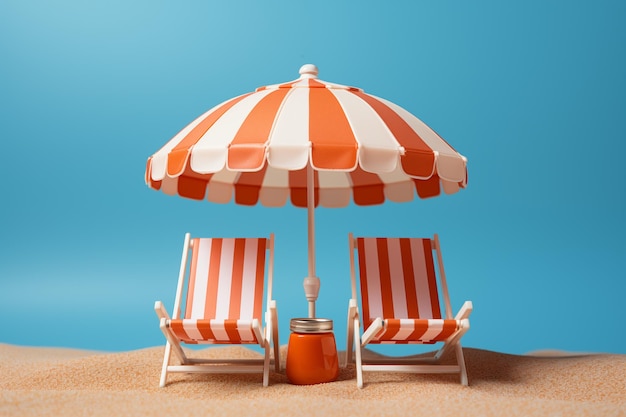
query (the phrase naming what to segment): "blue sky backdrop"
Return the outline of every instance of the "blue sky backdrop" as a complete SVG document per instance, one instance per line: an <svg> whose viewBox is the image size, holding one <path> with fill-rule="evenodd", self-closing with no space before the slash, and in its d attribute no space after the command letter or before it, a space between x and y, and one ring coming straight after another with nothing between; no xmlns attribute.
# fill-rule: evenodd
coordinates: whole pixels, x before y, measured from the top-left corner
<svg viewBox="0 0 626 417"><path fill-rule="evenodd" d="M5 0L0 3L0 161L5 178L0 199L0 317L5 318L0 342L25 345L56 346L118 351L164 344L152 304L159 299L172 309L184 232L199 236L276 235L275 295L278 305L282 345L287 343L289 318L308 314L301 283L307 272L306 210L289 207L270 209L192 201L149 190L144 183L145 160L191 120L218 103L261 86L296 79L301 64L316 63L322 80L355 86L403 106L432 127L469 160L469 187L454 195L402 204L317 210L317 272L322 281L317 315L334 319L338 345L343 348L350 293L347 236L350 231L360 235L421 236L440 235L453 306L457 310L464 300L473 300L472 328L464 338L464 346L514 353L545 349L626 353L626 337L623 328L623 300L626 293L626 172L623 161L626 150L626 3L622 1L342 1L293 2L281 1L83 1Z"/></svg>

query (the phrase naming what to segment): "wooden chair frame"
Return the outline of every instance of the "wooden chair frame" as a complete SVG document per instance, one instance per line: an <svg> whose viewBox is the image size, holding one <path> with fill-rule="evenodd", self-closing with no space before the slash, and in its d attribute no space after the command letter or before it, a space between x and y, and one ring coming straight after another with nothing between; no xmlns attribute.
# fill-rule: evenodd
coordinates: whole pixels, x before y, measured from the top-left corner
<svg viewBox="0 0 626 417"><path fill-rule="evenodd" d="M264 351L264 359L227 359L219 360L192 358L185 353L181 345L181 339L170 329L170 322L181 318L181 305L186 282L188 281L187 266L189 258L189 254L193 249L193 244L189 232L185 237L175 301L172 316L168 314L161 301L156 302L154 308L160 322L160 327L167 341L165 350L160 382L161 388L166 385L167 376L169 372L193 373L263 373L263 386L267 386L269 382L270 363L273 362L276 372L280 372L280 363L278 337L278 325L276 301L272 299L273 266L274 258L274 236L272 233L266 243L265 250L269 251L269 260L266 256L267 275L265 277L267 298L266 302L265 321L266 325L264 330L258 320L253 320L252 330L259 345ZM172 351L181 365L170 365ZM271 346L273 346L273 358L271 358ZM210 341L197 343L211 343Z"/></svg>
<svg viewBox="0 0 626 417"><path fill-rule="evenodd" d="M363 388L363 371L372 371L402 372L415 373L459 373L461 385L468 386L468 379L466 367L460 340L470 327L468 318L473 308L471 301L466 301L457 314L453 316L448 291L438 235L431 239L431 245L436 254L439 273L438 278L438 287L443 298L445 310L445 318L457 320L457 330L446 339L440 349L430 357L418 358L386 357L382 354L378 359L365 361L362 354L362 348L369 344L383 328L385 320L392 317L377 317L366 330L360 335L361 320L357 300L357 282L354 252L357 248L356 238L350 233L349 238L352 296L349 302L348 317L347 347L344 366L348 363L356 362L357 384L359 388ZM451 349L455 350L457 365L445 365L437 364L443 355Z"/></svg>

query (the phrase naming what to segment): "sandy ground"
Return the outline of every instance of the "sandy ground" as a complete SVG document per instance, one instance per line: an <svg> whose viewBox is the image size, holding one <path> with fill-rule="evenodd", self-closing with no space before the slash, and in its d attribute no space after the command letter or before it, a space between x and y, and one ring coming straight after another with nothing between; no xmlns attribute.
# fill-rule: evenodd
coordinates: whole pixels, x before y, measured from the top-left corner
<svg viewBox="0 0 626 417"><path fill-rule="evenodd" d="M460 386L457 375L421 375L386 373L365 373L365 387L359 390L356 386L354 365L342 370L336 382L307 386L290 385L284 373L270 372L270 387L263 388L261 375L172 374L165 389L158 386L164 347L158 347L120 353L106 353L66 349L25 347L0 344L0 416L107 416L118 415L141 416L146 415L231 416L243 415L266 416L407 416L626 416L626 355L571 355L561 352L546 352L525 356L519 356L468 348L464 349L470 382L470 387ZM242 347L217 347L192 352L196 357L258 357L258 353Z"/></svg>

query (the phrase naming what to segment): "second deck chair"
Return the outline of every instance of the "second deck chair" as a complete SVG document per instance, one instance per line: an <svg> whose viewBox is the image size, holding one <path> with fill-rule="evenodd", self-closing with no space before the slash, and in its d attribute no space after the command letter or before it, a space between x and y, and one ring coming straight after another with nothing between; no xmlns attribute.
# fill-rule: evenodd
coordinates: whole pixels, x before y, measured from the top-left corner
<svg viewBox="0 0 626 417"><path fill-rule="evenodd" d="M192 238L186 233L173 313L171 319L160 300L155 303L155 310L160 320L160 327L167 340L160 382L161 387L165 386L168 372L199 373L263 373L263 385L267 387L271 358L269 345L273 344L275 370L280 370L276 303L272 298L273 250L273 234L268 238ZM257 360L228 359L214 360L191 358L182 349L180 342L190 344L256 344L264 349L264 358ZM264 330L263 326L263 300L266 263L268 268L267 277L267 295ZM181 365L169 365L172 349ZM187 299L183 307L183 295ZM269 250L269 260L265 255Z"/></svg>
<svg viewBox="0 0 626 417"><path fill-rule="evenodd" d="M346 362L352 362L355 355L358 388L363 386L363 371L381 371L427 373L459 373L462 385L469 385L460 339L469 328L469 316L473 308L471 301L466 301L457 315L453 316L449 298L438 236L432 239L410 238L356 238L349 235L352 290L352 298L349 306ZM432 356L416 358L384 357L368 363L363 361L361 348L369 344L432 344L443 341L443 346ZM455 349L457 365L438 365L439 359L450 347ZM358 256L362 312L358 311L355 257L355 249ZM445 318L442 318L439 297L441 289L445 308ZM434 265L433 251L437 253L438 275ZM359 333L361 320L364 331L361 337ZM436 280L439 274L439 286Z"/></svg>

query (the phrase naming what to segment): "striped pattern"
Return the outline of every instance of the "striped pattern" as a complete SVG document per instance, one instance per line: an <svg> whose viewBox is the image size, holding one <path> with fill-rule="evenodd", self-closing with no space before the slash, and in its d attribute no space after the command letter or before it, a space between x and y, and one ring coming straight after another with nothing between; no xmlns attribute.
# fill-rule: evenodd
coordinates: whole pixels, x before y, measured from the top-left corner
<svg viewBox="0 0 626 417"><path fill-rule="evenodd" d="M393 103L365 93L361 89L329 83L318 79L315 66L303 66L300 79L292 82L264 87L222 103L203 114L178 133L162 148L147 160L146 184L167 194L220 203L234 202L247 205L283 206L290 200L295 206L306 207L305 189L306 167L310 163L315 171L316 205L331 207L345 207L352 201L359 205L380 204L387 199L398 202L410 201L417 195L422 198L455 192L467 185L466 159L419 119Z"/></svg>
<svg viewBox="0 0 626 417"><path fill-rule="evenodd" d="M188 343L208 342L213 343L259 343L253 331L253 326L258 327L262 320L262 315L265 267L266 238L196 238L191 241L192 254L191 258L188 288L183 318L169 322L171 329L180 339Z"/></svg>
<svg viewBox="0 0 626 417"><path fill-rule="evenodd" d="M431 239L409 238L356 238L361 288L361 292L364 328L369 327L376 318L383 318L384 327L371 343L432 343L445 340L458 329L458 322L453 319L442 319L431 243Z"/></svg>

